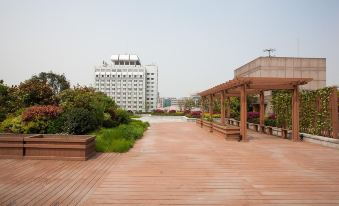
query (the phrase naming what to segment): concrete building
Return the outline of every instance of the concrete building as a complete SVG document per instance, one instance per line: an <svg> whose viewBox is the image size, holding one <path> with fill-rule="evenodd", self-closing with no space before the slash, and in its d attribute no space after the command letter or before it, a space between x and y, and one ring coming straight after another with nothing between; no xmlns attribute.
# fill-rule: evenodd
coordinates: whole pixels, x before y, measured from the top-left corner
<svg viewBox="0 0 339 206"><path fill-rule="evenodd" d="M156 109L158 98L158 67L155 65L142 65L139 56L127 54L125 55L111 55L111 63L103 62L103 64L95 67L95 89L104 93L111 97L123 109L135 112L144 112Z"/></svg>
<svg viewBox="0 0 339 206"><path fill-rule="evenodd" d="M326 58L307 58L285 57L259 57L248 63L240 67L234 71L234 77L266 77L305 78L312 78L314 80L305 85L301 86L302 89L313 90L325 87L326 85Z"/></svg>
<svg viewBox="0 0 339 206"><path fill-rule="evenodd" d="M297 78L313 78L313 80L307 84L299 86L301 89L310 90L314 90L322 88L326 86L326 58L308 58L286 57L258 57L252 61L238 68L234 72L234 77L274 77ZM273 111L271 103L271 91L265 91L265 114L271 114ZM254 102L252 106L254 111L259 111L259 102Z"/></svg>

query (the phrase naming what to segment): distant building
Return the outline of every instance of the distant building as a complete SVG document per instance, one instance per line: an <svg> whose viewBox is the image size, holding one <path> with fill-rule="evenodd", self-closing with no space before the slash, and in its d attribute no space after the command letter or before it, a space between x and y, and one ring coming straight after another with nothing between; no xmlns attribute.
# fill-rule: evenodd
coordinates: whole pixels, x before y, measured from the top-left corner
<svg viewBox="0 0 339 206"><path fill-rule="evenodd" d="M135 112L143 112L156 110L158 98L158 67L155 65L142 65L138 56L128 54L124 55L111 55L111 64L104 61L102 65L95 67L95 87L97 91L103 92L112 98L123 109Z"/></svg>

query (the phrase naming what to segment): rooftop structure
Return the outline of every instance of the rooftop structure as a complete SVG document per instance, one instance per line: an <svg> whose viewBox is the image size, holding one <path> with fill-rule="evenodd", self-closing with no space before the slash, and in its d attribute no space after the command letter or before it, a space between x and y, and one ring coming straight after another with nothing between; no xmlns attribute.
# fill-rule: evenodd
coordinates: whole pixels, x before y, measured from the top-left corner
<svg viewBox="0 0 339 206"><path fill-rule="evenodd" d="M234 77L268 77L291 78L312 78L313 80L307 84L301 86L301 89L314 90L322 88L326 86L326 58L308 58L286 57L258 57L252 61L238 68L234 72Z"/></svg>

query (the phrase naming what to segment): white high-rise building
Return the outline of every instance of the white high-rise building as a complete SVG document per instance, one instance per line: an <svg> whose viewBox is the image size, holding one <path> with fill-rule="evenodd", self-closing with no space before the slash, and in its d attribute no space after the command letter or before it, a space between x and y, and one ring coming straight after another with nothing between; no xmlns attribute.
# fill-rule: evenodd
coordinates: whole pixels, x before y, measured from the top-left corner
<svg viewBox="0 0 339 206"><path fill-rule="evenodd" d="M104 61L102 65L95 67L95 90L103 92L115 100L116 103L122 108L129 111L138 112L147 112L156 109L158 97L158 67L155 65L142 65L138 56L129 54L125 55L111 55L111 63L107 63Z"/></svg>

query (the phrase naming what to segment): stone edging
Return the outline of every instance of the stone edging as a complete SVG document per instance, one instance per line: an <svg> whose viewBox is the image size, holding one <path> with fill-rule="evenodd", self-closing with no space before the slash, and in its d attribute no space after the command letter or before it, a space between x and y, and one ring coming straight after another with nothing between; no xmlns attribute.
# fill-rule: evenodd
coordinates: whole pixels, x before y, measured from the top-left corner
<svg viewBox="0 0 339 206"><path fill-rule="evenodd" d="M303 141L308 142L319 144L330 147L339 149L339 139L335 139L321 136L314 135L303 133L299 133L303 135Z"/></svg>

